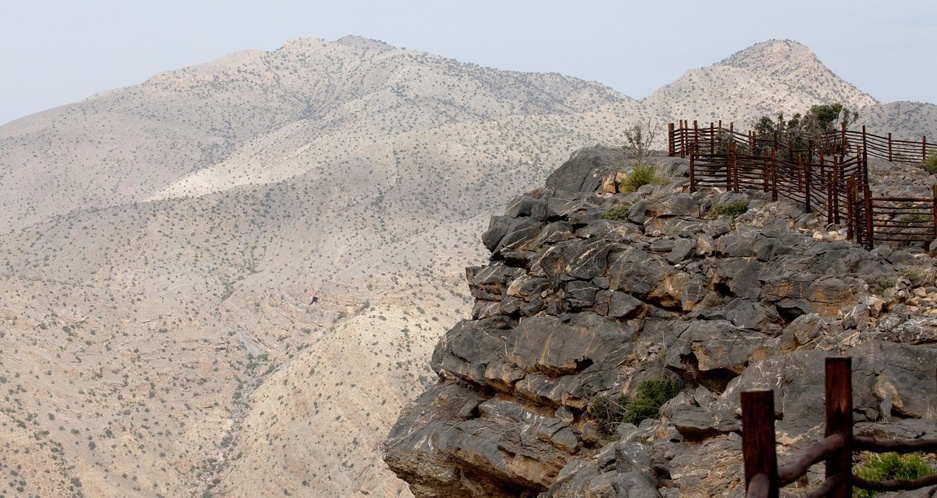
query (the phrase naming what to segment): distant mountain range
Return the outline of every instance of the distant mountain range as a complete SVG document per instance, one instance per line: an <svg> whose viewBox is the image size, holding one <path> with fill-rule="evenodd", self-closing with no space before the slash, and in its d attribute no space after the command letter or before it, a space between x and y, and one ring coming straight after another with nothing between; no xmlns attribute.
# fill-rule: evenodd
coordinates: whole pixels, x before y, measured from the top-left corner
<svg viewBox="0 0 937 498"><path fill-rule="evenodd" d="M625 126L648 119L657 124L660 148L668 120L732 120L742 129L761 115L802 111L816 103L842 102L860 111L860 123L904 137L937 136L937 108L931 104L881 103L833 75L805 46L789 41L762 42L712 66L693 70L639 102L600 84L561 75L500 71L350 36L337 41L294 40L274 52L244 51L198 66L160 73L141 85L109 91L0 126L0 386L0 487L37 495L146 496L301 494L339 495L407 492L379 458L379 445L404 402L435 379L426 359L438 336L471 310L462 268L484 258L477 234L510 198L537 185L571 153L587 144L621 144Z"/></svg>

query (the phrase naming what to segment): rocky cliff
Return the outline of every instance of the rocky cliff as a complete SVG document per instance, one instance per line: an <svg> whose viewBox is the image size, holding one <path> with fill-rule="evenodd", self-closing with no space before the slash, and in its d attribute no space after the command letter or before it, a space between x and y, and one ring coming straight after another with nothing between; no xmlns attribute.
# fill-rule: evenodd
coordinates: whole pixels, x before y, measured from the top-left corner
<svg viewBox="0 0 937 498"><path fill-rule="evenodd" d="M661 158L656 170L671 182L668 186L646 185L631 193L619 192L620 181L632 173L633 164L616 149L597 147L579 151L548 178L545 186L514 199L502 216L494 216L482 238L491 255L487 265L468 267L465 273L475 302L472 319L459 322L439 341L431 360L439 381L404 410L385 443L385 460L417 496L704 496L742 493L739 391L759 386L775 389L781 455L823 437L823 356L852 355L855 417L860 433L909 437L937 435L934 366L937 362L937 265L921 248L881 248L868 253L796 205L752 195L712 191L687 193L686 162ZM627 404L648 380L663 380L679 387L679 393L637 426L609 416L608 403ZM811 475L797 486L810 486L819 476Z"/></svg>

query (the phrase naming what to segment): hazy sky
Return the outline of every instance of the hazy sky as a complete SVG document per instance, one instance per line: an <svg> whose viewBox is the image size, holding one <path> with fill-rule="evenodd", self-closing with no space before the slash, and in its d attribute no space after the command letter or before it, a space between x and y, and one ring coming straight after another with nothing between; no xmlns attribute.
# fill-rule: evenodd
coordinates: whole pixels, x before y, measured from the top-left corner
<svg viewBox="0 0 937 498"><path fill-rule="evenodd" d="M331 40L354 34L479 65L522 71L553 72L601 82L633 98L642 98L691 69L710 65L753 44L770 39L791 39L805 44L838 75L883 102L906 100L937 103L937 1L925 0L704 1L689 2L678 0L541 1L479 0L451 2L441 0L377 1L345 0L315 1L283 0L1 0L0 23L0 123L84 98L99 91L141 83L153 74L203 62L243 49L274 50L289 39L310 37Z"/></svg>

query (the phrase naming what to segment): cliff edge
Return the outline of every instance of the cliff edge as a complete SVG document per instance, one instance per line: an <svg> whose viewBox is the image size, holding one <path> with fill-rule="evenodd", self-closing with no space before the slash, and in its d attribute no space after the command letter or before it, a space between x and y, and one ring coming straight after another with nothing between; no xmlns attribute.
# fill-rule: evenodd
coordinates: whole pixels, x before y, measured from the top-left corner
<svg viewBox="0 0 937 498"><path fill-rule="evenodd" d="M475 302L472 319L459 322L438 343L431 362L439 381L403 411L385 442L385 460L417 496L705 496L743 493L739 391L759 387L775 389L780 455L823 437L823 356L852 355L856 433L910 438L937 435L934 366L937 362L937 264L923 249L883 247L868 253L798 206L752 194L716 191L686 192L687 162L669 158L657 160L657 173L671 182L621 193L621 182L633 173L634 163L618 149L595 147L578 151L547 179L545 187L517 197L501 216L494 216L482 238L491 255L488 265L467 268L466 275ZM597 405L632 400L646 381L662 381L678 388L656 414L635 425L610 416ZM796 486L808 487L823 479L817 470Z"/></svg>

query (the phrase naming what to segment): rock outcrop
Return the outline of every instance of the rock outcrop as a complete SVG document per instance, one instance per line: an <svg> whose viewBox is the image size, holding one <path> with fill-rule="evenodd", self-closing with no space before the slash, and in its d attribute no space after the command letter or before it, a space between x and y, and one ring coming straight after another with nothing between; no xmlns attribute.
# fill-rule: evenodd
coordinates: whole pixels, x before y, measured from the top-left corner
<svg viewBox="0 0 937 498"><path fill-rule="evenodd" d="M820 230L817 218L795 205L732 192L685 192L686 163L673 159L658 160L657 171L671 180L670 186L645 186L632 193L617 192L618 181L633 167L617 149L596 147L577 152L538 189L515 199L502 216L494 216L482 239L492 256L488 265L467 268L466 275L475 303L472 319L457 324L438 344L431 361L440 381L404 410L385 443L385 460L417 496L702 496L742 492L739 391L757 386L775 389L780 452L797 449L823 434L823 396L822 357L830 355L853 355L855 420L859 429L870 433L886 430L909 437L937 435L933 369L937 361L937 295L935 262L920 249L885 249L867 252L833 231ZM662 407L658 415L638 424L607 424L591 407L596 399L631 398L643 379L678 379L683 389ZM748 210L737 216L710 217L714 204L748 203ZM628 216L606 219L614 207Z"/></svg>

